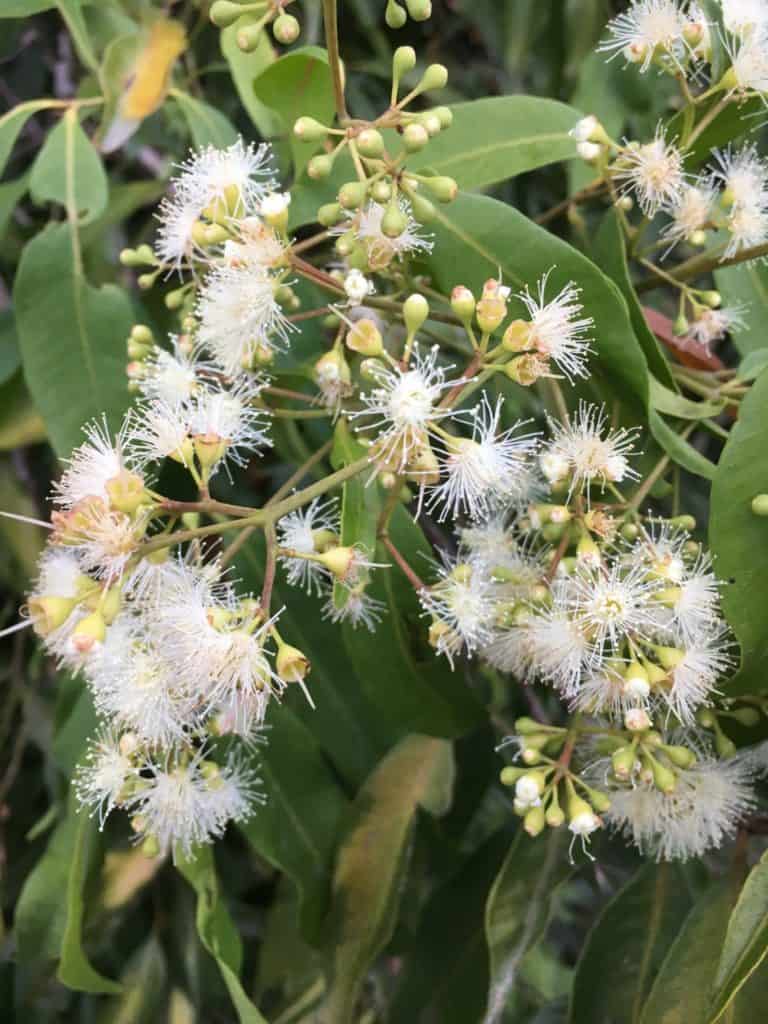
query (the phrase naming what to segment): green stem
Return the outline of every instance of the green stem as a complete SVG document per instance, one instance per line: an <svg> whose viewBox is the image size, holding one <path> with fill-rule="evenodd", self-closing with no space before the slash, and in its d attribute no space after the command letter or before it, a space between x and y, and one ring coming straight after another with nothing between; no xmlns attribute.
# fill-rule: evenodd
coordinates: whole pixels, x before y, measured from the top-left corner
<svg viewBox="0 0 768 1024"><path fill-rule="evenodd" d="M323 0L323 15L325 28L326 44L331 71L336 109L340 123L344 123L348 117L345 99L342 68L339 47L337 9L337 0Z"/></svg>

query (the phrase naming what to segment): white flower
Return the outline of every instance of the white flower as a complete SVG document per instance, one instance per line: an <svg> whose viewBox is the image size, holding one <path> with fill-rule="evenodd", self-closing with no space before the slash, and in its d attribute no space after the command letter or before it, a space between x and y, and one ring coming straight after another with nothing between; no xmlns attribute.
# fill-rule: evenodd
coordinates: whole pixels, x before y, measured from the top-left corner
<svg viewBox="0 0 768 1024"><path fill-rule="evenodd" d="M77 768L74 779L74 786L80 807L87 807L92 815L97 814L102 829L109 814L121 800L128 781L138 779L138 773L129 753L130 744L121 742L119 735L112 729L105 729L90 743L84 760Z"/></svg>
<svg viewBox="0 0 768 1024"><path fill-rule="evenodd" d="M109 503L108 483L125 480L128 475L135 477L134 481L143 487L143 481L135 473L135 460L127 445L132 429L132 418L130 412L113 442L105 419L87 424L83 429L87 440L76 449L67 461L68 465L60 480L54 484L54 502L61 508L71 508L84 499L98 497Z"/></svg>
<svg viewBox="0 0 768 1024"><path fill-rule="evenodd" d="M224 264L232 267L249 266L258 269L267 269L276 267L285 262L285 246L273 228L258 217L252 216L237 221L238 240L229 239L224 243L223 254Z"/></svg>
<svg viewBox="0 0 768 1024"><path fill-rule="evenodd" d="M724 200L730 204L743 205L761 205L768 196L768 164L759 154L755 145L749 144L736 151L729 147L725 150L714 150L717 166L713 176L722 183L725 190Z"/></svg>
<svg viewBox="0 0 768 1024"><path fill-rule="evenodd" d="M71 549L77 556L84 570L93 572L98 578L113 582L121 577L128 563L144 536L148 519L143 516L132 518L125 513L113 510L101 497L86 498L65 511L55 511L51 517L54 528L50 538L52 543Z"/></svg>
<svg viewBox="0 0 768 1024"><path fill-rule="evenodd" d="M559 608L555 597L553 609L532 615L526 624L527 637L533 670L545 681L551 684L567 698L575 697L586 669L594 660L594 651L589 637L582 623ZM556 589L567 584L556 584Z"/></svg>
<svg viewBox="0 0 768 1024"><path fill-rule="evenodd" d="M130 436L131 447L140 465L161 461L168 456L188 466L191 460L190 439L190 405L170 404L159 398L148 403L137 406L136 415L133 420Z"/></svg>
<svg viewBox="0 0 768 1024"><path fill-rule="evenodd" d="M768 238L768 197L762 197L761 202L766 205L759 205L755 203L737 203L733 205L726 222L726 228L730 235L729 242L723 253L723 259L727 259L737 255L743 251L763 244Z"/></svg>
<svg viewBox="0 0 768 1024"><path fill-rule="evenodd" d="M717 191L714 183L702 180L695 185L685 185L680 193L675 198L672 205L666 209L672 219L662 232L662 237L669 242L670 248L680 242L691 241L695 234L704 230L711 220L713 209L717 196Z"/></svg>
<svg viewBox="0 0 768 1024"><path fill-rule="evenodd" d="M768 6L764 0L721 0L724 27L730 33L738 35L746 35L761 31L768 27Z"/></svg>
<svg viewBox="0 0 768 1024"><path fill-rule="evenodd" d="M444 418L457 416L452 410L438 408L437 403L443 392L455 386L458 382L445 380L446 370L438 366L439 348L435 345L425 357L417 350L408 369L380 367L376 372L377 386L360 396L364 409L352 414L352 418L376 417L366 428L378 431L375 442L378 456L385 462L394 462L400 472L404 470L413 454L424 444L427 433L431 426Z"/></svg>
<svg viewBox="0 0 768 1024"><path fill-rule="evenodd" d="M706 309L690 324L687 337L691 339L698 344L708 348L715 342L721 340L735 329L743 329L745 325L744 315L746 311L746 306L734 306L715 309Z"/></svg>
<svg viewBox="0 0 768 1024"><path fill-rule="evenodd" d="M321 498L316 498L304 508L297 509L278 520L277 529L280 547L305 555L315 555L318 550L318 544L328 546L340 533L340 520L336 499L325 500ZM288 583L299 586L311 594L315 588L319 595L329 576L328 570L316 561L299 557L281 556L280 560L286 569Z"/></svg>
<svg viewBox="0 0 768 1024"><path fill-rule="evenodd" d="M139 837L155 841L160 853L166 854L173 849L174 857L179 853L188 858L193 855L194 847L221 837L230 821L244 822L253 814L258 778L256 771L233 759L221 767L205 759L205 752L199 749L188 762L171 762L164 767L149 760L143 765L142 787L130 802L134 824L139 830Z"/></svg>
<svg viewBox="0 0 768 1024"><path fill-rule="evenodd" d="M548 359L552 359L572 383L574 377L586 378L588 374L587 365L591 339L589 333L595 324L592 318L583 316L583 305L578 301L581 290L571 281L555 297L547 302L545 298L546 287L551 271L547 271L539 281L537 298L527 290L517 296L526 306L531 323L530 344L537 352Z"/></svg>
<svg viewBox="0 0 768 1024"><path fill-rule="evenodd" d="M268 192L262 199L259 206L259 213L266 219L270 220L276 218L282 217L287 211L291 201L291 195L287 192L283 193L279 192Z"/></svg>
<svg viewBox="0 0 768 1024"><path fill-rule="evenodd" d="M48 547L42 553L38 566L38 576L33 590L30 596L52 596L71 599L81 596L81 586L88 579L84 577L82 568L75 554L70 551Z"/></svg>
<svg viewBox="0 0 768 1024"><path fill-rule="evenodd" d="M718 678L734 668L734 661L729 649L728 633L721 628L695 639L686 646L683 655L670 673L671 686L661 688L660 692L668 707L683 724L692 725L695 720L695 710L711 701Z"/></svg>
<svg viewBox="0 0 768 1024"><path fill-rule="evenodd" d="M370 632L374 632L386 609L385 603L368 595L363 587L357 586L347 591L344 603L340 608L336 606L331 595L323 606L323 618L330 619L333 623L348 622L355 629L362 625Z"/></svg>
<svg viewBox="0 0 768 1024"><path fill-rule="evenodd" d="M637 705L639 699L636 693L630 691L626 685L624 677L617 669L617 665L605 664L592 671L588 671L582 675L578 688L574 694L570 704L573 709L592 714L605 714L614 720L621 721L628 710Z"/></svg>
<svg viewBox="0 0 768 1024"><path fill-rule="evenodd" d="M221 629L211 650L212 672L208 705L228 710L234 719L236 732L247 733L263 723L269 701L272 696L280 696L286 685L273 668L265 646L274 617L258 628L247 620L230 628Z"/></svg>
<svg viewBox="0 0 768 1024"><path fill-rule="evenodd" d="M173 270L180 271L184 262L192 259L193 255L203 255L203 251L196 246L193 234L194 227L199 223L202 207L202 198L186 190L176 188L172 195L164 198L161 202L156 216L160 224L154 246L161 263L168 265Z"/></svg>
<svg viewBox="0 0 768 1024"><path fill-rule="evenodd" d="M739 757L724 761L704 759L691 768L676 771L677 785L671 793L665 794L650 783L636 782L631 788L614 790L611 794L611 806L605 816L606 822L623 833L636 844L642 854L654 856L657 861L699 858L711 849L716 849L733 836L740 821L752 810L756 803L752 786L755 769L746 757Z"/></svg>
<svg viewBox="0 0 768 1024"><path fill-rule="evenodd" d="M177 192L195 199L200 203L200 213L214 203L221 203L229 213L245 214L255 212L261 200L272 188L271 148L267 145L254 146L252 142L246 146L240 137L236 142L223 150L208 146L191 153L187 160L177 166L180 173L174 180Z"/></svg>
<svg viewBox="0 0 768 1024"><path fill-rule="evenodd" d="M371 201L360 213L356 226L352 225L357 237L364 243L368 256L369 266L373 269L381 269L387 266L394 257L399 257L412 252L430 252L433 244L419 234L419 224L412 218L410 205L400 197L399 204L401 212L406 218L406 227L396 238L385 235L381 226L386 207ZM348 223L343 230L350 230Z"/></svg>
<svg viewBox="0 0 768 1024"><path fill-rule="evenodd" d="M514 437L515 432L523 425L519 422L509 429L499 432L503 398L499 397L492 406L485 392L481 401L473 411L472 438L440 438L446 451L442 467L445 478L441 483L431 488L427 509L431 511L442 505L439 521L444 521L448 515L456 516L464 512L474 519L486 515L493 506L516 488L516 476L524 464L526 456L536 448L537 437L530 434Z"/></svg>
<svg viewBox="0 0 768 1024"><path fill-rule="evenodd" d="M514 625L501 627L494 631L489 640L482 648L481 652L483 657L490 665L523 681L531 671L531 667L534 654L533 647L528 634L528 622L532 616L524 612L517 616Z"/></svg>
<svg viewBox="0 0 768 1024"><path fill-rule="evenodd" d="M768 53L766 49L766 29L760 32L745 34L735 46L732 42L726 42L726 48L731 61L731 67L727 73L732 82L731 92L745 94L752 92L763 94L768 93Z"/></svg>
<svg viewBox="0 0 768 1024"><path fill-rule="evenodd" d="M441 631L438 636L436 647L438 653L445 654L453 667L453 656L463 648L471 655L480 647L487 645L492 639L496 608L494 585L487 567L478 562L455 562L445 556L443 566L438 568L440 580L428 590L422 590L418 595L426 616L430 615Z"/></svg>
<svg viewBox="0 0 768 1024"><path fill-rule="evenodd" d="M598 119L595 115L588 115L578 120L573 128L569 131L569 135L577 142L591 142L594 134L600 127L600 123Z"/></svg>
<svg viewBox="0 0 768 1024"><path fill-rule="evenodd" d="M679 66L686 53L687 48L683 37L686 21L681 5L673 0L634 0L628 10L616 16L608 25L610 36L598 48L598 52L609 52L612 57L622 53L628 61L639 64L641 72L647 71L653 59L661 52L668 56L674 65Z"/></svg>
<svg viewBox="0 0 768 1024"><path fill-rule="evenodd" d="M272 445L266 431L265 418L268 414L252 405L263 385L261 381L257 380L242 380L229 390L207 390L198 394L190 411L189 430L199 444L203 443L212 447L221 446L219 461L226 459L242 466L248 462L248 454L263 446Z"/></svg>
<svg viewBox="0 0 768 1024"><path fill-rule="evenodd" d="M629 465L628 458L633 452L637 430L623 428L613 431L607 430L607 417L604 409L581 401L575 415L566 424L550 420L552 440L544 449L539 461L543 473L552 483L571 475L571 491L588 488L596 484L604 488L609 483L619 483L626 479L637 479L637 474Z"/></svg>
<svg viewBox="0 0 768 1024"><path fill-rule="evenodd" d="M198 388L198 372L207 365L187 352L176 336L171 336L172 351L156 348L144 363L144 376L139 379L139 390L148 398L155 399L172 408L189 400Z"/></svg>
<svg viewBox="0 0 768 1024"><path fill-rule="evenodd" d="M540 806L541 802L541 786L539 781L535 776L529 775L523 775L517 781L515 785L515 807L521 810L526 810L530 808Z"/></svg>
<svg viewBox="0 0 768 1024"><path fill-rule="evenodd" d="M621 153L615 175L625 193L633 190L644 215L651 217L664 207L672 207L678 203L685 187L682 154L673 144L667 143L663 135L663 129L659 127L655 138L647 144L627 146Z"/></svg>
<svg viewBox="0 0 768 1024"><path fill-rule="evenodd" d="M567 585L557 595L561 607L575 619L590 639L591 647L588 657L590 664L597 664L605 654L620 654L626 636L646 641L655 624L652 612L652 597L659 587L658 582L648 578L646 568L642 564L625 567L618 563L607 567L580 571L570 578Z"/></svg>
<svg viewBox="0 0 768 1024"><path fill-rule="evenodd" d="M228 375L235 376L251 366L256 356L282 350L287 347L289 332L294 329L283 313L275 297L276 282L264 268L250 263L218 266L207 278L197 298L196 314L199 319L198 343L209 351L214 362Z"/></svg>
<svg viewBox="0 0 768 1024"><path fill-rule="evenodd" d="M346 276L344 280L344 289L351 305L360 305L374 290L374 286L372 282L364 276L360 270L352 269Z"/></svg>

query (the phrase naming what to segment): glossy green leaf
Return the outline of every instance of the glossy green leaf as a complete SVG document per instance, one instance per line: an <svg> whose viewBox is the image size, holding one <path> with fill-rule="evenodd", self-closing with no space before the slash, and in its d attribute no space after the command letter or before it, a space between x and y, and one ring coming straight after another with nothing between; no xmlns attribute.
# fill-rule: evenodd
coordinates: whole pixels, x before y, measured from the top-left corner
<svg viewBox="0 0 768 1024"><path fill-rule="evenodd" d="M409 843L418 809L422 808L433 815L443 815L450 805L453 777L452 747L446 741L413 734L400 742L380 763L361 789L354 803L350 828L340 848L334 874L331 921L326 944L332 955L331 983L321 1020L329 1024L350 1024L363 980L370 965L389 940L395 927L403 879L407 867Z"/></svg>
<svg viewBox="0 0 768 1024"><path fill-rule="evenodd" d="M739 307L744 326L731 328L730 334L736 347L742 356L746 356L764 347L766 342L765 333L765 322L768 315L768 269L763 262L753 262L717 270L713 273L717 287L723 297L724 306Z"/></svg>
<svg viewBox="0 0 768 1024"><path fill-rule="evenodd" d="M435 174L451 176L465 190L483 188L547 164L575 158L577 145L568 133L581 115L578 110L556 101L521 95L486 98L453 105L451 109L454 117L451 127L437 135L421 153L409 159L408 167L416 172L428 166Z"/></svg>
<svg viewBox="0 0 768 1024"><path fill-rule="evenodd" d="M255 49L247 53L240 49L236 40L237 33L250 22L259 20L260 15L245 15L220 32L220 43L222 54L226 60L241 102L260 134L267 137L276 133L279 128L276 116L269 108L256 97L253 86L254 82L277 57L275 50L266 31L261 33Z"/></svg>
<svg viewBox="0 0 768 1024"><path fill-rule="evenodd" d="M4 236L15 209L21 199L28 189L30 180L26 174L15 180L0 184L0 236Z"/></svg>
<svg viewBox="0 0 768 1024"><path fill-rule="evenodd" d="M286 706L274 708L270 715L271 727L268 745L260 756L260 770L267 802L241 830L249 842L260 855L291 878L299 890L304 930L310 937L315 935L327 904L333 855L342 819L348 807L348 802L309 731ZM297 692L294 699L304 699Z"/></svg>
<svg viewBox="0 0 768 1024"><path fill-rule="evenodd" d="M708 1024L722 1019L740 989L768 954L768 853L764 853L760 861L751 871L741 891L729 919L725 940L712 987L709 1009Z"/></svg>
<svg viewBox="0 0 768 1024"><path fill-rule="evenodd" d="M510 206L486 197L461 194L454 202L438 210L437 218L430 226L434 233L434 249L427 262L440 288L448 294L456 284L464 284L478 294L485 279L501 274L504 282L516 290L523 290L527 284L533 290L542 274L551 271L546 295L553 298L565 284L573 280L581 289L581 302L595 321L593 348L596 354L589 360L592 371L601 378L609 374L611 392L645 408L648 397L648 375L646 362L631 325L626 304L615 284L581 253L529 220Z"/></svg>
<svg viewBox="0 0 768 1024"><path fill-rule="evenodd" d="M694 401L686 398L676 392L671 391L652 377L649 381L651 406L660 413L680 418L698 421L719 415L727 403L725 399L714 402L704 401Z"/></svg>
<svg viewBox="0 0 768 1024"><path fill-rule="evenodd" d="M618 218L614 210L610 210L604 216L599 230L594 239L592 253L604 273L614 281L625 299L635 334L642 348L649 368L652 374L672 391L676 391L677 387L668 362L656 337L649 327L631 280L627 258L625 240Z"/></svg>
<svg viewBox="0 0 768 1024"><path fill-rule="evenodd" d="M179 860L176 867L197 893L196 925L202 944L216 961L237 1013L240 1024L267 1024L266 1020L246 994L239 977L242 964L242 949L240 939L233 921L222 899L214 862L213 851L210 846L198 847L193 860Z"/></svg>
<svg viewBox="0 0 768 1024"><path fill-rule="evenodd" d="M712 487L709 539L718 575L730 583L721 590L723 610L741 645L741 669L728 684L728 693L763 691L766 687L768 616L768 520L754 515L751 510L751 501L757 494L768 493L768 418L765 413L768 402L768 373L763 373L756 381L740 406L740 412L719 460Z"/></svg>
<svg viewBox="0 0 768 1024"><path fill-rule="evenodd" d="M186 120L194 147L213 146L219 148L225 148L234 143L238 136L237 131L227 117L209 104L190 95L179 89L173 88L169 92L170 97L176 102Z"/></svg>
<svg viewBox="0 0 768 1024"><path fill-rule="evenodd" d="M566 850L566 842L562 830L548 830L535 841L519 829L488 896L485 914L485 929L490 958L490 983L487 1008L482 1024L499 1024L504 1018L504 1010L519 981L521 966L525 956L538 940L547 924L557 888L571 872Z"/></svg>
<svg viewBox="0 0 768 1024"><path fill-rule="evenodd" d="M0 8L0 19L5 18L26 17L49 9L55 6L55 0L5 0Z"/></svg>
<svg viewBox="0 0 768 1024"><path fill-rule="evenodd" d="M78 122L74 111L69 111L49 134L33 165L30 180L30 190L33 200L41 204L52 201L67 207L81 223L86 223L99 215L106 207L108 191L107 179L100 157Z"/></svg>
<svg viewBox="0 0 768 1024"><path fill-rule="evenodd" d="M668 425L655 409L650 409L648 417L650 430L655 439L673 461L690 472L709 480L713 480L717 469L714 463L699 452L684 438Z"/></svg>
<svg viewBox="0 0 768 1024"><path fill-rule="evenodd" d="M740 363L738 369L738 378L743 381L751 381L757 378L760 374L768 365L768 347L761 347L749 352Z"/></svg>
<svg viewBox="0 0 768 1024"><path fill-rule="evenodd" d="M17 138L29 118L35 113L42 110L61 105L55 100L42 99L29 101L18 104L0 118L0 175L4 170Z"/></svg>
<svg viewBox="0 0 768 1024"><path fill-rule="evenodd" d="M88 959L83 946L83 931L86 912L85 887L97 854L97 848L101 838L96 821L84 812L77 813L77 824L71 859L68 863L68 874L66 890L66 920L61 949L61 957L57 974L60 981L70 989L93 993L118 993L122 991L121 985L97 972Z"/></svg>
<svg viewBox="0 0 768 1024"><path fill-rule="evenodd" d="M312 155L319 147L318 143L301 142L293 135L293 125L299 116L309 116L326 125L330 125L334 111L334 101L331 75L326 52L318 47L305 47L288 52L270 65L255 81L253 87L257 99L279 116L283 133L289 137L296 178L301 174Z"/></svg>
<svg viewBox="0 0 768 1024"><path fill-rule="evenodd" d="M669 948L690 908L690 896L679 866L666 863L646 865L622 888L606 906L587 937L576 969L569 1018L570 1024L638 1024L647 996Z"/></svg>
<svg viewBox="0 0 768 1024"><path fill-rule="evenodd" d="M84 278L68 225L50 225L26 245L16 278L14 295L18 335L26 379L35 404L46 424L51 440L59 455L67 455L82 439L82 424L105 413L113 429L119 425L129 400L125 379L125 340L134 319L126 294L112 284L93 289Z"/></svg>

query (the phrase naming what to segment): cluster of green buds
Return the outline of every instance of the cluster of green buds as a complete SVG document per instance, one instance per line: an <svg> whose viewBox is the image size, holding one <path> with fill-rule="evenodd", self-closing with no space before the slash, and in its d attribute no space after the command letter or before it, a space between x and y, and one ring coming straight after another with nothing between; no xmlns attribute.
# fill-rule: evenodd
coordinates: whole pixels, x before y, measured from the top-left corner
<svg viewBox="0 0 768 1024"><path fill-rule="evenodd" d="M409 17L414 21L425 21L431 16L432 10L431 0L404 0L404 6L396 0L387 0L385 11L385 19L388 26L393 29L403 28Z"/></svg>
<svg viewBox="0 0 768 1024"><path fill-rule="evenodd" d="M261 35L266 27L270 26L273 37L276 42L283 45L293 44L298 38L301 31L299 21L293 15L285 13L284 8L292 4L295 0L261 0L237 2L230 0L215 0L210 9L210 20L219 28L224 29L234 25L236 45L244 52L252 52L258 46Z"/></svg>
<svg viewBox="0 0 768 1024"><path fill-rule="evenodd" d="M502 769L500 779L503 785L514 787L514 811L523 821L523 827L530 836L537 836L545 827L558 828L566 823L570 832L575 836L586 838L603 824L599 816L611 808L608 795L585 782L570 766L575 737L565 728L544 725L526 717L517 719L515 726L521 759L526 767L507 766Z"/></svg>
<svg viewBox="0 0 768 1024"><path fill-rule="evenodd" d="M449 203L457 196L458 186L453 179L445 176L421 174L408 170L405 165L409 155L423 150L432 138L452 124L452 113L448 107L440 106L419 112L412 112L407 109L413 100L424 93L444 88L447 82L448 70L441 64L430 64L413 88L400 97L402 79L415 69L417 60L413 47L398 47L394 54L390 106L375 120L344 119L338 127L325 125L310 117L299 117L294 126L294 135L302 141L325 144L327 150L311 159L306 170L310 177L321 181L329 176L338 157L346 151L350 154L357 170L357 178L344 183L339 190L336 202L323 205L318 212L318 219L324 226L331 227L365 206L369 200L386 207L381 226L384 236L395 238L406 230L409 222L400 200L407 201L416 220L421 223L428 223L435 215L434 202ZM388 146L399 140L402 149L395 155L390 154ZM391 140L386 137L388 129L394 129Z"/></svg>
<svg viewBox="0 0 768 1024"><path fill-rule="evenodd" d="M700 709L696 716L697 724L704 730L712 734L712 741L718 755L724 759L736 755L737 746L724 730L722 721L746 728L752 728L758 725L762 717L768 715L768 699L757 696L751 696L739 701L736 707L734 701L726 702L723 707L709 707Z"/></svg>
<svg viewBox="0 0 768 1024"><path fill-rule="evenodd" d="M148 244L143 244L135 249L127 248L122 250L119 257L122 265L131 269L148 268L135 279L141 291L149 291L167 272L167 268ZM163 300L166 308L183 316L188 315L194 305L195 289L192 281L164 293ZM230 236L230 231L211 222L201 220L193 229L195 243L202 249L220 244Z"/></svg>
<svg viewBox="0 0 768 1024"><path fill-rule="evenodd" d="M697 761L697 754L686 745L666 743L661 733L654 729L650 716L643 708L632 708L625 713L624 733L602 737L598 744L598 750L610 756L612 777L621 785L638 781L654 787L664 794L674 793L678 783L678 773L691 768Z"/></svg>

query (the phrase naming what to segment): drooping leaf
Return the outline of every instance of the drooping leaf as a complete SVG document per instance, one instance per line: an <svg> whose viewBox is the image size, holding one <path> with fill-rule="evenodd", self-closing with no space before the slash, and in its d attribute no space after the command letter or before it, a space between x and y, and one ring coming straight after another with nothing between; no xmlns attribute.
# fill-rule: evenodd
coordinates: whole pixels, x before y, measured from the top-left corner
<svg viewBox="0 0 768 1024"><path fill-rule="evenodd" d="M710 460L695 449L688 440L684 438L668 425L655 409L650 409L648 414L650 430L656 440L671 458L675 462L690 472L710 481L714 479L717 467Z"/></svg>
<svg viewBox="0 0 768 1024"><path fill-rule="evenodd" d="M326 52L318 47L307 47L294 50L284 55L267 67L255 81L253 87L256 98L280 118L283 133L290 138L290 143L296 178L300 175L319 144L299 141L293 134L293 126L299 116L309 116L326 125L330 124L334 110L334 101L331 75Z"/></svg>
<svg viewBox="0 0 768 1024"><path fill-rule="evenodd" d="M721 1020L740 989L761 964L768 953L768 853L765 853L749 874L729 918L724 944L713 982L707 1020L708 1024Z"/></svg>
<svg viewBox="0 0 768 1024"><path fill-rule="evenodd" d="M740 405L739 415L721 455L712 483L709 541L718 575L729 583L722 590L723 610L741 645L741 669L728 684L728 693L757 692L765 690L768 662L768 602L764 590L768 576L768 520L754 515L751 510L751 501L757 494L768 493L768 464L765 457L768 446L768 419L765 414L768 397L768 373L763 372Z"/></svg>
<svg viewBox="0 0 768 1024"><path fill-rule="evenodd" d="M694 401L668 389L658 382L655 378L651 377L649 381L651 406L660 413L680 418L698 421L719 415L728 402L724 399L716 401Z"/></svg>
<svg viewBox="0 0 768 1024"><path fill-rule="evenodd" d="M172 88L168 93L178 105L187 123L194 147L213 146L217 148L226 148L236 141L238 133L227 117L209 104L192 96L178 88Z"/></svg>
<svg viewBox="0 0 768 1024"><path fill-rule="evenodd" d="M380 763L359 792L354 804L352 823L339 851L334 877L331 921L326 944L332 955L331 983L321 1019L328 1024L350 1024L361 985L370 964L391 937L397 917L400 893L408 859L409 842L418 807L436 816L444 813L450 804L453 776L452 748L446 741L413 734L401 741Z"/></svg>
<svg viewBox="0 0 768 1024"><path fill-rule="evenodd" d="M668 950L692 902L678 865L664 863L645 865L608 903L588 935L577 966L570 1009L569 1024L638 1024L646 998Z"/></svg>
<svg viewBox="0 0 768 1024"><path fill-rule="evenodd" d="M464 284L478 294L485 279L501 274L504 282L519 291L528 285L533 289L542 275L550 271L547 296L553 298L566 283L573 280L581 289L581 302L595 321L594 340L590 368L595 374L609 375L611 392L645 408L648 396L648 374L646 362L632 327L625 302L615 284L588 259L563 241L536 225L510 206L486 197L461 194L454 202L438 210L436 221L429 225L434 232L434 249L427 262L440 288L448 294L456 284Z"/></svg>
<svg viewBox="0 0 768 1024"><path fill-rule="evenodd" d="M33 165L30 180L30 191L33 199L39 203L52 201L67 207L70 217L84 223L93 220L104 210L107 202L108 188L106 175L100 157L79 124L74 110L69 110L49 134Z"/></svg>
<svg viewBox="0 0 768 1024"><path fill-rule="evenodd" d="M625 299L635 334L642 348L651 373L668 388L676 391L677 387L666 358L656 337L648 325L630 278L625 241L618 218L614 210L610 210L604 216L599 230L595 236L592 251L601 268L615 283Z"/></svg>
<svg viewBox="0 0 768 1024"><path fill-rule="evenodd" d="M536 841L519 829L489 894L485 914L485 929L490 958L490 983L487 1006L483 1024L499 1024L504 1018L505 1007L519 981L521 966L526 955L538 940L547 923L556 891L571 871L566 854L563 830L549 830Z"/></svg>
<svg viewBox="0 0 768 1024"><path fill-rule="evenodd" d="M299 890L304 932L314 938L327 904L333 855L342 818L348 807L348 802L309 731L287 707L276 707L271 715L269 743L260 758L260 770L267 802L241 830L261 856L290 877Z"/></svg>
<svg viewBox="0 0 768 1024"><path fill-rule="evenodd" d="M237 1013L240 1024L267 1024L266 1020L246 994L239 977L242 964L242 948L240 938L230 914L221 898L220 887L214 864L213 851L209 845L196 849L194 859L180 860L177 864L178 870L194 889L197 895L196 925L202 944L216 961Z"/></svg>
<svg viewBox="0 0 768 1024"><path fill-rule="evenodd" d="M77 256L78 250L69 226L56 224L49 226L29 242L24 251L17 275L14 292L16 320L25 376L34 401L45 422L51 440L59 455L64 457L82 440L81 427L87 421L104 413L113 429L117 427L128 404L124 364L125 341L133 319L130 304L124 292L111 284L95 289L85 279Z"/></svg>

